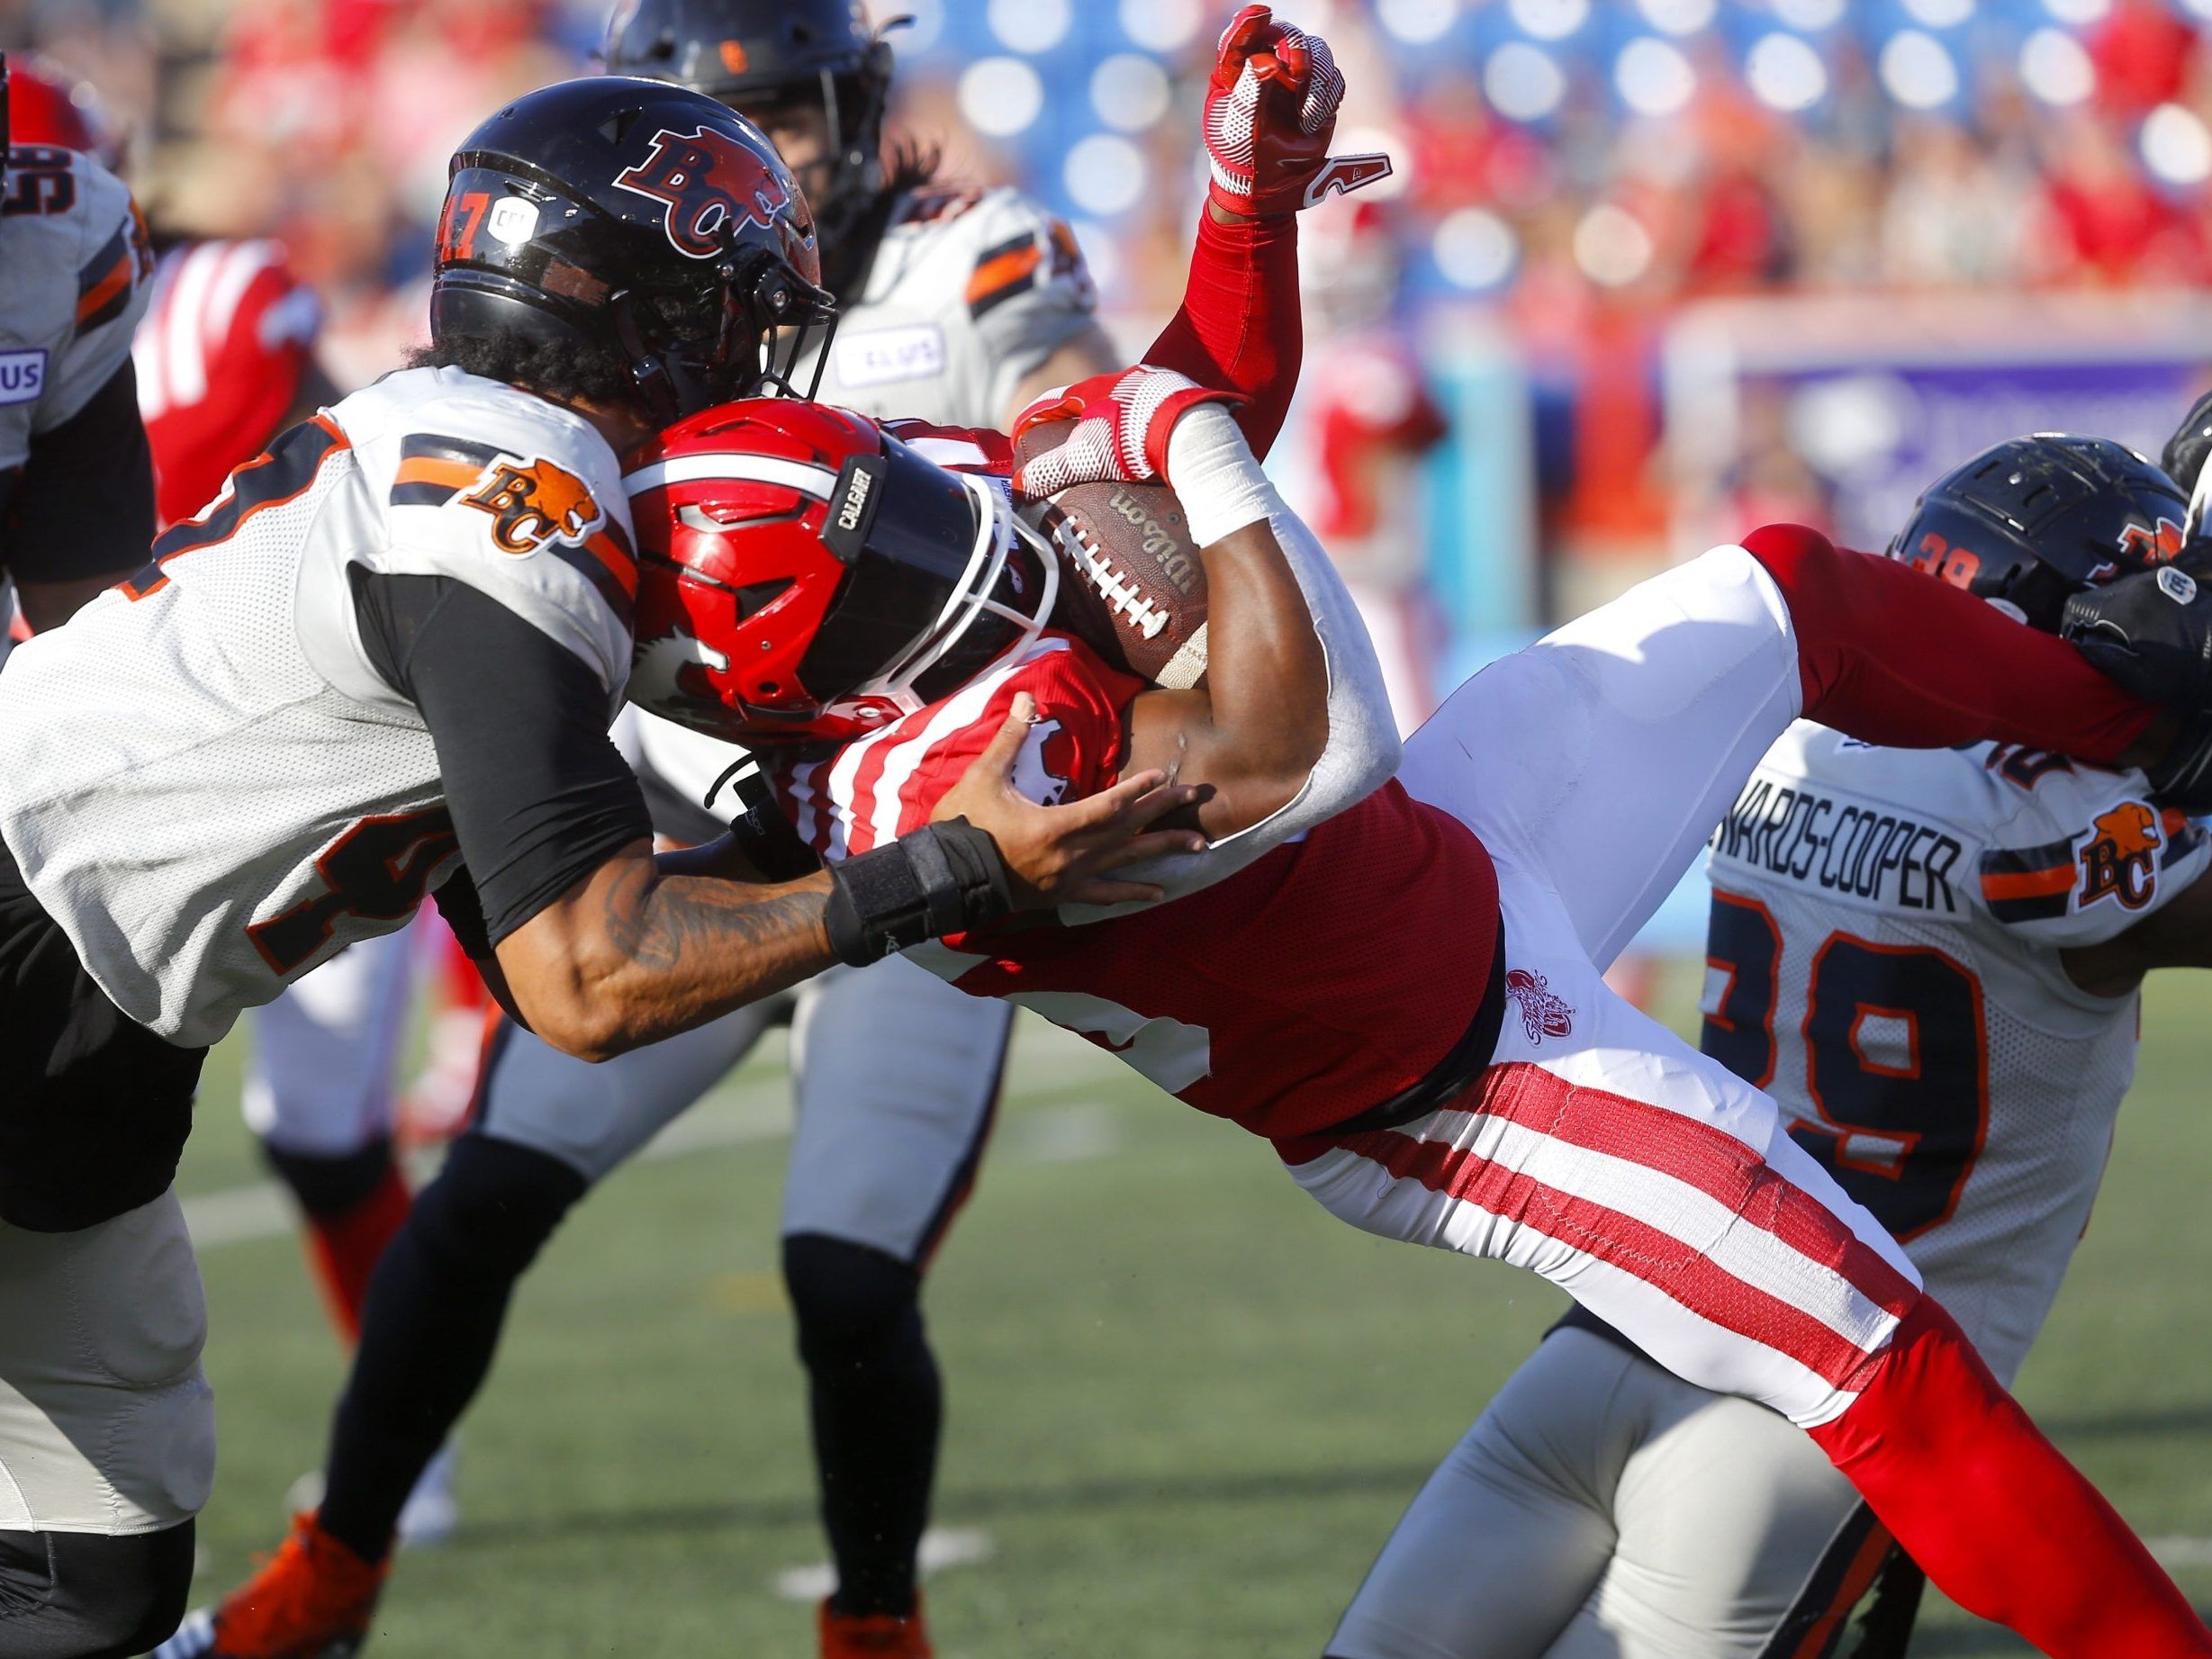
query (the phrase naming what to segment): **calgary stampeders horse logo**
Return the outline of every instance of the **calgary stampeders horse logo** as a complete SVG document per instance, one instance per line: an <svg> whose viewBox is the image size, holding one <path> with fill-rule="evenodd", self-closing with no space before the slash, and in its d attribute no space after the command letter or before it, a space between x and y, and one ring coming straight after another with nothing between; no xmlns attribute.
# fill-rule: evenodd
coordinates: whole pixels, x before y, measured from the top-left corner
<svg viewBox="0 0 2212 1659"><path fill-rule="evenodd" d="M723 251L732 222L749 220L767 230L790 210L790 195L774 171L754 150L726 133L704 123L699 130L685 135L664 128L655 133L647 157L616 177L615 187L664 203L664 230L673 247L691 258L711 258Z"/></svg>
<svg viewBox="0 0 2212 1659"><path fill-rule="evenodd" d="M1563 1039L1571 1033L1574 1011L1566 1000L1551 991L1545 975L1522 969L1513 969L1505 977L1505 992L1518 1005L1526 1035L1531 1045L1539 1045L1546 1036Z"/></svg>

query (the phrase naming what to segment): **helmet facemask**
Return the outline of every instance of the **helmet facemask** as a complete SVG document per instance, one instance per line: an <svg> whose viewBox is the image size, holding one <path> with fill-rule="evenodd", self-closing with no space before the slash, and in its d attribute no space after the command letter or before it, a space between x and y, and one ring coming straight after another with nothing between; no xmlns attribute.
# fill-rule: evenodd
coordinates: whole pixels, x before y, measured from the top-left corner
<svg viewBox="0 0 2212 1659"><path fill-rule="evenodd" d="M836 321L836 302L828 293L760 248L740 247L730 238L728 253L700 272L699 281L682 289L637 289L613 294L607 309L617 339L631 364L639 394L655 422L663 426L711 406L751 396L773 395L815 399ZM822 348L802 391L795 378L810 342L818 338Z"/></svg>
<svg viewBox="0 0 2212 1659"><path fill-rule="evenodd" d="M950 695L998 657L1035 639L1050 615L1057 592L1058 564L1014 512L1010 498L1000 483L971 474L945 472L888 438L885 455L848 461L831 495L832 522L823 530L823 543L850 567L802 666L802 677L830 703L864 702L897 718ZM858 471L872 472L880 503L853 536L841 536L835 519ZM960 486L960 495L941 488L947 478Z"/></svg>

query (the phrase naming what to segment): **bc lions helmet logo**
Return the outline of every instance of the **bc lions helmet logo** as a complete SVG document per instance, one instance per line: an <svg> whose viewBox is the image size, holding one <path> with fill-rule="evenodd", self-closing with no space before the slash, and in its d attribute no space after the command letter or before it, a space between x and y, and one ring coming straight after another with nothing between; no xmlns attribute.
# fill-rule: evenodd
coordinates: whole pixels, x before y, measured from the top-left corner
<svg viewBox="0 0 2212 1659"><path fill-rule="evenodd" d="M510 554L525 555L553 540L580 546L591 530L604 520L604 514L582 480L544 457L522 461L502 455L481 474L475 485L458 500L493 517L492 539L497 546Z"/></svg>
<svg viewBox="0 0 2212 1659"><path fill-rule="evenodd" d="M2097 816L2092 822L2090 839L2078 856L2083 873L2080 901L2082 907L2107 896L2116 897L2124 908L2139 909L2153 897L2155 882L2155 857L2162 843L2158 816L2148 805L2128 800Z"/></svg>
<svg viewBox="0 0 2212 1659"><path fill-rule="evenodd" d="M2165 564L2177 558L2183 549L2184 533L2182 527L2162 516L2153 528L2138 525L2129 525L2122 531L2119 540L2122 552L2144 565Z"/></svg>
<svg viewBox="0 0 2212 1659"><path fill-rule="evenodd" d="M749 220L766 230L790 211L790 197L774 172L755 152L725 132L704 125L688 136L664 129L655 132L648 158L616 177L615 187L664 203L665 234L678 251L692 258L710 258L724 251L724 234L736 220Z"/></svg>

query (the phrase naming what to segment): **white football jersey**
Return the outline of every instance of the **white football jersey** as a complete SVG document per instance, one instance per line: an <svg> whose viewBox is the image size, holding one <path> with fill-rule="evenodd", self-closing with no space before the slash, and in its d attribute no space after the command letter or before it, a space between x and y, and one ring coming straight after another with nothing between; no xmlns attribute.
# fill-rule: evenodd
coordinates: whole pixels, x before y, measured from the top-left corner
<svg viewBox="0 0 2212 1659"><path fill-rule="evenodd" d="M844 305L822 380L818 399L880 419L908 417L941 426L1000 429L1019 385L1061 347L1093 323L1097 296L1068 226L1016 190L1002 187L982 192L928 188L908 193L897 204L858 298ZM642 713L637 717L643 770L694 804L736 755L729 745ZM817 351L793 378L803 391ZM721 816L735 809L727 795L717 801Z"/></svg>
<svg viewBox="0 0 2212 1659"><path fill-rule="evenodd" d="M351 942L397 929L459 861L431 738L418 711L383 682L362 648L348 570L450 576L483 591L575 653L607 686L611 720L630 668L636 567L618 464L604 439L581 418L503 384L443 369L398 372L293 429L232 475L214 504L156 541L154 562L56 629L22 645L0 680L0 831L41 906L66 931L88 972L125 1014L177 1043L201 1045Z"/></svg>
<svg viewBox="0 0 2212 1659"><path fill-rule="evenodd" d="M2145 779L1997 744L1940 751L1873 747L1800 721L1770 751L1714 836L1709 868L1714 888L1702 1046L1779 1101L1792 1135L1897 1236L2000 1378L2015 1375L2048 1311L2090 1210L2135 1059L2138 996L2094 997L2067 978L2060 951L2114 938L2198 879L2212 855L2202 830L2145 800Z"/></svg>
<svg viewBox="0 0 2212 1659"><path fill-rule="evenodd" d="M73 419L130 356L133 329L145 307L154 262L128 188L91 158L61 149L18 148L8 158L5 199L0 201L0 473L22 465L32 439Z"/></svg>

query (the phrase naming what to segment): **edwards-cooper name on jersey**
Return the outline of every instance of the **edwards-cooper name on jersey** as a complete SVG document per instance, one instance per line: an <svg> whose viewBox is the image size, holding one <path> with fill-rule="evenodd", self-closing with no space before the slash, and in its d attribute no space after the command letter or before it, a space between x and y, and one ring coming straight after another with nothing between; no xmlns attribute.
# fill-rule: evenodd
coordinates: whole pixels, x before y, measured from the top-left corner
<svg viewBox="0 0 2212 1659"><path fill-rule="evenodd" d="M2001 744L1934 751L1875 748L1801 721L1768 753L1713 836L1704 1048L1779 1100L1794 1137L1904 1241L1931 1285L2002 1375L2016 1368L2045 1317L2091 1205L2134 1064L2138 999L2094 997L2068 978L2063 951L2110 940L2189 888L2212 860L2201 829L2148 801L2145 779Z"/></svg>
<svg viewBox="0 0 2212 1659"><path fill-rule="evenodd" d="M86 969L124 1013L178 1043L202 1044L350 942L398 928L460 861L431 737L419 712L383 682L361 645L350 571L448 577L480 590L582 658L607 689L610 720L628 676L637 571L616 457L591 425L542 400L454 370L412 370L393 374L293 429L234 474L213 505L162 535L145 570L90 603L68 626L23 645L0 681L0 829L34 896L69 936Z"/></svg>
<svg viewBox="0 0 2212 1659"><path fill-rule="evenodd" d="M73 419L129 357L133 329L145 307L153 260L144 225L125 185L88 157L61 149L20 147L8 153L4 195L0 195L0 474L23 464L32 438Z"/></svg>

